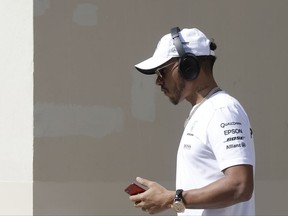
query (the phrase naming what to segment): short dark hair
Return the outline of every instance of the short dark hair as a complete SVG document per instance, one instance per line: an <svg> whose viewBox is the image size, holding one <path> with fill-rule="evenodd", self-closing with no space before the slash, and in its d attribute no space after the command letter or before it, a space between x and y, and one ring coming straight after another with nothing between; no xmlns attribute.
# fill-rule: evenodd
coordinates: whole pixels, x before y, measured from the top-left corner
<svg viewBox="0 0 288 216"><path fill-rule="evenodd" d="M211 72L213 71L213 67L216 60L216 56L211 56L212 55L208 56L197 56L198 62L199 60L200 67L204 69L204 71L211 71Z"/></svg>
<svg viewBox="0 0 288 216"><path fill-rule="evenodd" d="M213 67L216 60L216 56L208 55L210 56L197 56L198 62L199 60L200 67L204 69L204 71L211 71L211 72L213 71ZM213 38L210 44L210 49L213 51L215 51L217 47L216 43L215 45Z"/></svg>

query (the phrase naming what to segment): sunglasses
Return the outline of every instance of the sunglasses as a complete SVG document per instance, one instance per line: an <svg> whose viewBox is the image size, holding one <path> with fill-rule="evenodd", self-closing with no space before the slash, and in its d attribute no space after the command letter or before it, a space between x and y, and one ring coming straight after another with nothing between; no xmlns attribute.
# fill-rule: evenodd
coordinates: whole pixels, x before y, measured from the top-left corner
<svg viewBox="0 0 288 216"><path fill-rule="evenodd" d="M155 70L155 73L158 77L163 78L165 73L165 68L169 67L170 65L175 64L175 60L174 62L172 62L168 64L158 68ZM175 67L179 65L177 64L176 66L172 68L173 71Z"/></svg>

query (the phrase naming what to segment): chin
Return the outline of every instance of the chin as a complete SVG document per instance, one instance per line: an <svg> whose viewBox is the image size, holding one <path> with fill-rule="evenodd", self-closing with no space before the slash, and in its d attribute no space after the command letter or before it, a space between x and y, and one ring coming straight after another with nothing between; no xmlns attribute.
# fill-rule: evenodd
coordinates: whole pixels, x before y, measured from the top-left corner
<svg viewBox="0 0 288 216"><path fill-rule="evenodd" d="M183 98L170 98L172 97L169 98L172 104L177 105L185 99Z"/></svg>
<svg viewBox="0 0 288 216"><path fill-rule="evenodd" d="M180 101L180 100L174 98L170 98L171 103L175 105L178 105Z"/></svg>

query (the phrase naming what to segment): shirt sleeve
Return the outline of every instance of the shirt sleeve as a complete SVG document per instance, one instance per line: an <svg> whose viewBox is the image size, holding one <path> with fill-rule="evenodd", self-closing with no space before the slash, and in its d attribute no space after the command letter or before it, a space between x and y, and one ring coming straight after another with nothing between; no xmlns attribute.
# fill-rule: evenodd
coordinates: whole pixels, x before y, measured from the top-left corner
<svg viewBox="0 0 288 216"><path fill-rule="evenodd" d="M244 110L241 106L233 105L234 106L216 109L207 128L208 132L208 143L213 151L216 158L218 162L219 167L221 171L227 168L232 166L244 164L255 165L254 146L252 130L248 119L247 115Z"/></svg>

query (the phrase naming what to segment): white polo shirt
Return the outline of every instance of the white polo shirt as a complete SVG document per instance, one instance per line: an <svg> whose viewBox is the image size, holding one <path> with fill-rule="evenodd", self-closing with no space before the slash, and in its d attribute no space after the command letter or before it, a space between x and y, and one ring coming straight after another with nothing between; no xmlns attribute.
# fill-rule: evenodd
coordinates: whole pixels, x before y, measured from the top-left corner
<svg viewBox="0 0 288 216"><path fill-rule="evenodd" d="M223 177L222 170L235 165L245 164L249 164L253 166L255 171L255 158L253 136L248 117L243 108L238 101L223 91L219 91L211 96L202 104L194 106L191 111L193 114L187 123L182 136L178 151L177 158L176 189L190 190L203 187ZM255 215L254 195L249 201L236 204L226 208L216 209L189 209L178 215L194 215L192 216L201 215L209 216L220 215L238 216Z"/></svg>

